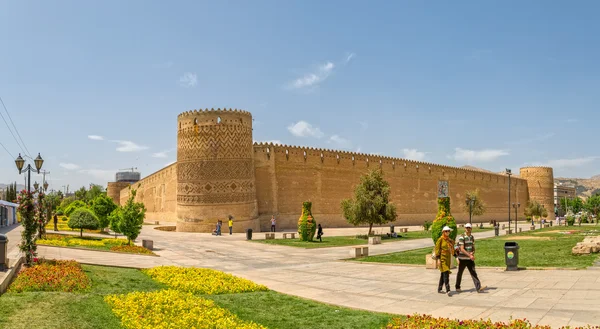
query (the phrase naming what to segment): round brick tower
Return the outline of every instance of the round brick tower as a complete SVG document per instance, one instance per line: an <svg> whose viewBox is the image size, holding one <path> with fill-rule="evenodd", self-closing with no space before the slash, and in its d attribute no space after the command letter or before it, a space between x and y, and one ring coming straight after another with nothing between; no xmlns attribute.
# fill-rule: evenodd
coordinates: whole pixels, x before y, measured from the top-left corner
<svg viewBox="0 0 600 329"><path fill-rule="evenodd" d="M529 195L530 200L536 200L544 206L548 213L548 220L555 220L554 207L554 184L553 169L549 167L525 167L520 169L520 177L527 180Z"/></svg>
<svg viewBox="0 0 600 329"><path fill-rule="evenodd" d="M213 109L209 110L197 110L181 113L178 117L177 158L177 232L211 232L215 229L217 220L221 219L223 223L222 232L227 230L228 215L234 216L234 232L243 232L248 228L258 229L257 206L253 157L252 118L251 113L241 110Z"/></svg>

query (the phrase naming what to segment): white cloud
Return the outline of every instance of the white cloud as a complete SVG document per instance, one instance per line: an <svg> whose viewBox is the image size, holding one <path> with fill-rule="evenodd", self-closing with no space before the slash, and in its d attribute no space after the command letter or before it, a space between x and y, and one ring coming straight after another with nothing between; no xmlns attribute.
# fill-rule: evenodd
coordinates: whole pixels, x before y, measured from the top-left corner
<svg viewBox="0 0 600 329"><path fill-rule="evenodd" d="M548 162L539 164L533 164L538 165L546 166L554 168L569 168L580 167L593 162L600 159L600 156L589 156L591 157L586 157L567 159L559 159L549 160Z"/></svg>
<svg viewBox="0 0 600 329"><path fill-rule="evenodd" d="M332 135L329 139L329 141L328 142L336 144L339 147L346 149L348 149L352 147L352 143L347 139L343 138L338 135Z"/></svg>
<svg viewBox="0 0 600 329"><path fill-rule="evenodd" d="M106 182L111 181L115 179L116 170L111 170L91 169L83 169L78 171L81 173L87 174L99 180L105 181Z"/></svg>
<svg viewBox="0 0 600 329"><path fill-rule="evenodd" d="M130 141L114 140L116 141L111 141L119 144L119 145L116 150L120 152L136 152L144 150L149 148L146 146L142 146Z"/></svg>
<svg viewBox="0 0 600 329"><path fill-rule="evenodd" d="M65 169L70 170L75 170L80 168L80 166L72 163L60 163L59 166Z"/></svg>
<svg viewBox="0 0 600 329"><path fill-rule="evenodd" d="M104 138L103 136L95 135L88 135L88 138L92 140L96 140L100 141L105 139Z"/></svg>
<svg viewBox="0 0 600 329"><path fill-rule="evenodd" d="M349 54L348 54L344 62L344 64L348 64L356 55L355 53L351 53Z"/></svg>
<svg viewBox="0 0 600 329"><path fill-rule="evenodd" d="M404 148L406 149L403 149L404 158L417 161L421 161L424 160L426 154L425 152L421 152L416 149L410 149Z"/></svg>
<svg viewBox="0 0 600 329"><path fill-rule="evenodd" d="M179 79L180 85L187 88L196 86L197 84L197 76L195 73L187 72Z"/></svg>
<svg viewBox="0 0 600 329"><path fill-rule="evenodd" d="M332 62L328 62L322 65L317 68L316 72L307 73L302 77L297 79L290 83L290 88L295 89L299 89L307 87L311 87L316 86L322 82L329 77L335 66Z"/></svg>
<svg viewBox="0 0 600 329"><path fill-rule="evenodd" d="M473 150L468 150L460 148L456 148L454 155L449 157L457 161L461 161L469 163L476 162L486 162L493 161L502 156L510 155L508 151L502 150L498 150L490 149L477 151Z"/></svg>
<svg viewBox="0 0 600 329"><path fill-rule="evenodd" d="M324 136L323 132L317 127L314 127L309 123L305 121L299 121L296 123L288 126L288 130L295 136L302 137L311 137L320 138Z"/></svg>

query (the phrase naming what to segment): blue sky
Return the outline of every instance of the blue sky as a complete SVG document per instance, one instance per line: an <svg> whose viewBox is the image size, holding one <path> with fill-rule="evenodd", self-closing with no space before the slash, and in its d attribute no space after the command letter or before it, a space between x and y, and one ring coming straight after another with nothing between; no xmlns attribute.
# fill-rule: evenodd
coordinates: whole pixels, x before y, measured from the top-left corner
<svg viewBox="0 0 600 329"><path fill-rule="evenodd" d="M32 157L41 152L54 189L69 184L71 190L91 182L105 185L119 168L137 167L144 177L176 159L176 114L187 110L214 107L241 108L254 113L254 140L376 153L456 166L471 165L495 171L527 165L549 165L555 167L555 176L584 177L600 174L600 152L597 148L600 94L600 23L597 19L600 3L592 1L473 1L451 2L385 1L173 1L0 1L0 94ZM17 174L12 157L22 151L0 119L0 140L10 153L0 149L0 182L23 181Z"/></svg>

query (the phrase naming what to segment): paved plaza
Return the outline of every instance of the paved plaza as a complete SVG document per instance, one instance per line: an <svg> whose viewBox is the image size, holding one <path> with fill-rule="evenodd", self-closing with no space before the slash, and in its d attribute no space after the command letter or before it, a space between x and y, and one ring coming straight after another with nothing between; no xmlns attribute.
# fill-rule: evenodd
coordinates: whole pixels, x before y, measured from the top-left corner
<svg viewBox="0 0 600 329"><path fill-rule="evenodd" d="M276 291L327 303L359 309L400 314L424 313L442 317L471 318L489 318L495 321L508 321L512 318L525 318L536 324L548 324L554 327L591 324L600 325L600 268L584 270L524 270L516 272L506 272L502 269L488 268L478 268L478 273L483 284L488 286L488 290L480 294L476 293L468 272L463 277L463 293L453 293L451 297L437 293L439 271L427 269L423 266L409 266L347 262L350 247L336 247L320 249L304 249L245 241L245 234L214 236L202 233L184 233L159 231L150 225L144 225L142 233L137 240L152 239L160 257L132 255L39 246L39 254L48 258L73 259L86 263L143 268L164 265L207 267L220 270L253 280ZM417 239L369 246L369 252L373 255L432 246L431 239ZM479 239L493 235L493 230L475 234ZM351 235L355 234L354 229L339 229ZM451 279L452 289L456 273L454 269ZM265 234L254 233L255 239Z"/></svg>

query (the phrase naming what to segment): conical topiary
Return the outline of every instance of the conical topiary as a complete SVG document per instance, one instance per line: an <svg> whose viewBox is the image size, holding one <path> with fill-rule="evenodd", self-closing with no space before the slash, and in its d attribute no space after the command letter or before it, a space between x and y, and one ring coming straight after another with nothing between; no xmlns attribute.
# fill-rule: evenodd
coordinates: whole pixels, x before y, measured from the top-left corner
<svg viewBox="0 0 600 329"><path fill-rule="evenodd" d="M455 240L457 233L457 226L454 218L451 214L450 207L450 197L445 197L443 198L438 198L438 211L435 219L432 225L432 237L434 244L435 244L442 234L442 230L444 226L449 226L452 230L450 233L450 239Z"/></svg>
<svg viewBox="0 0 600 329"><path fill-rule="evenodd" d="M312 241L315 234L317 225L316 222L312 216L311 210L312 204L311 202L303 202L302 213L299 219L298 224L298 230L299 236L301 241Z"/></svg>

